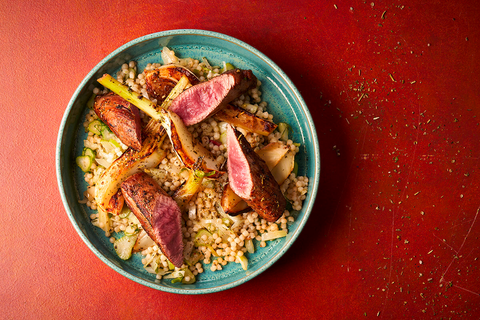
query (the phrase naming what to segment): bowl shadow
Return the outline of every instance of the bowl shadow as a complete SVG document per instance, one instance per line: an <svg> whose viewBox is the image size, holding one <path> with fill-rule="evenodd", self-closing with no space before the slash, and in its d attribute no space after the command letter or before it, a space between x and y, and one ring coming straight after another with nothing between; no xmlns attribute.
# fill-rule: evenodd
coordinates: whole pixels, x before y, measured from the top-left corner
<svg viewBox="0 0 480 320"><path fill-rule="evenodd" d="M290 78L301 93L309 109L315 125L320 146L321 168L318 191L312 211L301 233L284 256L277 261L274 268L282 267L286 264L306 256L312 256L312 249L316 250L314 256L319 257L319 251L327 252L329 241L343 223L338 210L342 196L350 187L347 183L352 154L350 150L342 148L341 155L337 154L337 150L346 144L347 135L342 128L345 123L344 119L338 116L338 110L331 105L342 105L341 100L336 101L337 90L325 81L319 80L317 75L312 72ZM289 76L298 74L297 70L308 70L302 66L292 67L280 66ZM312 88L311 83L316 83L317 88Z"/></svg>

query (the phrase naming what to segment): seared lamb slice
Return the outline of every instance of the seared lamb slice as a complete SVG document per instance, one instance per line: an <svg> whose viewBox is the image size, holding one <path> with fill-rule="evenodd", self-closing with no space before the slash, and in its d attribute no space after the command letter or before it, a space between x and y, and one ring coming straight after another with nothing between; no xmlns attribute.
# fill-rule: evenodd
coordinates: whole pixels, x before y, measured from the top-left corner
<svg viewBox="0 0 480 320"><path fill-rule="evenodd" d="M183 244L181 226L181 213L177 204L158 184L154 179L144 172L140 172L131 176L122 183L121 187L126 203L138 219L150 237L160 248L165 256L177 267L181 267L183 263Z"/></svg>
<svg viewBox="0 0 480 320"><path fill-rule="evenodd" d="M192 85L195 85L199 83L199 81L195 74L190 71L186 68L182 66L170 64L171 65L164 65L160 67L153 70L145 71L145 86L150 99L157 99L157 104L165 99L183 75L187 76L187 77Z"/></svg>
<svg viewBox="0 0 480 320"><path fill-rule="evenodd" d="M286 209L286 200L281 191L280 187L274 178L265 162L257 155L244 136L238 131L231 126L228 126L227 131L228 172L229 184L232 190L263 218L269 222L273 222L279 219Z"/></svg>
<svg viewBox="0 0 480 320"><path fill-rule="evenodd" d="M191 87L180 94L171 104L170 110L178 114L187 126L195 124L214 114L225 106L230 102L244 93L248 90L256 87L257 83L257 79L251 70L232 69L210 80Z"/></svg>
<svg viewBox="0 0 480 320"><path fill-rule="evenodd" d="M127 101L121 97L113 93L108 93L108 94L95 97L94 110L98 116L124 144L137 151L141 149L143 140L142 139L141 119L137 107Z"/></svg>

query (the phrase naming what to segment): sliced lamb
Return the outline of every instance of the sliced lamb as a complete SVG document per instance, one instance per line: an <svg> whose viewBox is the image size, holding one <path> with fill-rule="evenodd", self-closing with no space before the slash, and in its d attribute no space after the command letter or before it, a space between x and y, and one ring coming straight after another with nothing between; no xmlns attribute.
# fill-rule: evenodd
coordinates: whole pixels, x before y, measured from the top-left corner
<svg viewBox="0 0 480 320"><path fill-rule="evenodd" d="M181 213L177 204L158 184L154 179L144 172L140 172L131 176L123 182L121 188L126 202L152 240L159 246L165 256L177 267L181 267L183 263L183 244L181 226Z"/></svg>
<svg viewBox="0 0 480 320"><path fill-rule="evenodd" d="M121 97L113 93L108 93L108 94L95 97L94 110L97 115L112 131L124 144L137 151L141 149L143 140L142 139L141 119L137 107L127 101Z"/></svg>
<svg viewBox="0 0 480 320"><path fill-rule="evenodd" d="M279 219L285 211L286 205L286 200L282 193L278 184L274 178L265 162L256 154L244 136L238 131L229 125L227 131L228 172L229 184L232 190L239 196L254 210L267 221L273 222Z"/></svg>
<svg viewBox="0 0 480 320"><path fill-rule="evenodd" d="M234 69L225 72L218 76L210 80L191 87L180 94L171 104L170 110L178 114L187 126L195 124L205 119L214 114L225 106L248 90L256 87L257 83L257 79L251 70L246 70Z"/></svg>

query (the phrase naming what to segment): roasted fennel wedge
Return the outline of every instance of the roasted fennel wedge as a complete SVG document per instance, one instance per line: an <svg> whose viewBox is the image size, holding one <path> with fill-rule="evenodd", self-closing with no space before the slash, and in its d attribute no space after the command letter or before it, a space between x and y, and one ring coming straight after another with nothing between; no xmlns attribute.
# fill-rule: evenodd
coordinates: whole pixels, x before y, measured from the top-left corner
<svg viewBox="0 0 480 320"><path fill-rule="evenodd" d="M160 147L166 134L148 136L144 142L140 151L136 151L130 148L128 149L105 170L97 182L95 190L95 198L98 208L100 226L105 232L109 231L110 225L108 217L110 199L115 195L123 181L131 175L141 171L146 168L156 167L165 156L165 152Z"/></svg>

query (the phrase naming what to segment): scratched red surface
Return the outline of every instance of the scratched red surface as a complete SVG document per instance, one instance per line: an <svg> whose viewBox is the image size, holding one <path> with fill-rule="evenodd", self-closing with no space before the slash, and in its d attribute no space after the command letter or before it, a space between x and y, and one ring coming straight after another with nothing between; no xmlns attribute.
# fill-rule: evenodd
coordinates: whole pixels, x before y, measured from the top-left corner
<svg viewBox="0 0 480 320"><path fill-rule="evenodd" d="M151 318L172 319L215 319L219 318L332 319L476 319L480 318L480 223L479 214L480 58L480 3L468 0L424 1L247 1L143 1L135 2L56 1L16 1L0 6L0 106L0 192L4 198L0 203L0 274L0 319L80 319L99 318L118 319ZM285 71L303 95L315 121L321 148L322 168L320 187L312 215L296 243L273 267L246 284L226 291L202 296L182 296L157 291L131 281L108 268L87 247L73 229L61 202L55 175L55 146L60 121L71 96L88 71L115 48L142 35L178 28L196 28L224 33L249 43L267 55Z"/></svg>

